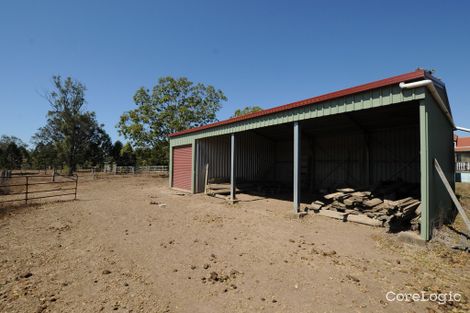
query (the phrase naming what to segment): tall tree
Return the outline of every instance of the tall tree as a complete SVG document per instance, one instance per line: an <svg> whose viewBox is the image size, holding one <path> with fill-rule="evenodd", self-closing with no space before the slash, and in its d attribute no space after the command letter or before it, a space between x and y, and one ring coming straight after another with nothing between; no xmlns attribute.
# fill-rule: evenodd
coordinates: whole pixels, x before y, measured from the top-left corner
<svg viewBox="0 0 470 313"><path fill-rule="evenodd" d="M6 148L3 153L2 160L2 167L8 169L12 169L10 170L21 168L22 163L23 159L22 152L14 142L10 142Z"/></svg>
<svg viewBox="0 0 470 313"><path fill-rule="evenodd" d="M120 158L120 154L123 147L123 145L121 141L117 140L113 145L111 152L111 156L114 163L118 165L121 165Z"/></svg>
<svg viewBox="0 0 470 313"><path fill-rule="evenodd" d="M84 149L80 151L78 159L80 161L77 163L87 166L96 166L103 163L108 160L108 159L111 154L113 145L112 144L110 136L103 130L103 125L99 125L94 123L90 123L90 133L87 133L88 141Z"/></svg>
<svg viewBox="0 0 470 313"><path fill-rule="evenodd" d="M122 148L120 152L120 162L122 162L118 165L127 166L135 166L136 164L136 157L133 149L130 143L126 143Z"/></svg>
<svg viewBox="0 0 470 313"><path fill-rule="evenodd" d="M101 152L104 154L109 153L110 141L103 128L96 120L95 113L84 110L86 87L80 82L69 77L63 80L60 76L54 76L52 80L53 82L53 89L47 93L46 98L52 107L47 114L47 122L45 126L39 129L33 139L37 145L47 146L53 145L58 154L57 156L66 166L69 175L76 170L77 164L82 164L88 161L92 163L102 159ZM100 149L100 156L96 157L97 154L96 149Z"/></svg>
<svg viewBox="0 0 470 313"><path fill-rule="evenodd" d="M11 143L15 143L17 147L22 147L27 148L27 144L25 143L20 139L14 136L2 135L0 138L0 147L4 148L3 149Z"/></svg>
<svg viewBox="0 0 470 313"><path fill-rule="evenodd" d="M23 164L27 164L29 160L29 152L27 149L27 145L20 139L14 136L10 136L2 135L0 138L0 168L11 169L17 169L21 168Z"/></svg>
<svg viewBox="0 0 470 313"><path fill-rule="evenodd" d="M51 143L38 143L32 152L32 167L39 169L46 169L49 167L59 168L62 163L58 157L58 153L55 145Z"/></svg>
<svg viewBox="0 0 470 313"><path fill-rule="evenodd" d="M236 117L250 113L261 111L263 110L261 107L257 106L246 106L245 108L241 109L237 109L232 117Z"/></svg>
<svg viewBox="0 0 470 313"><path fill-rule="evenodd" d="M159 79L157 85L153 87L152 92L142 87L134 94L134 101L137 106L136 109L126 112L122 115L117 126L120 134L131 140L132 144L138 148L153 148L160 159L159 163L164 164L168 162L168 134L211 123L216 121L216 113L221 107L221 103L227 99L221 90L216 89L212 86L199 83L194 83L185 78L164 77Z"/></svg>

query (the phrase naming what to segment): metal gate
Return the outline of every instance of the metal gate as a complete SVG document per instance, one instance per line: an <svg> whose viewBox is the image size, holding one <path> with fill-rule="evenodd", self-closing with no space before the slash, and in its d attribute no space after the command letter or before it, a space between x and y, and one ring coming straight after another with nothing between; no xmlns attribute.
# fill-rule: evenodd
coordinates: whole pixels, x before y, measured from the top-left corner
<svg viewBox="0 0 470 313"><path fill-rule="evenodd" d="M173 168L172 187L173 187L189 191L191 191L192 173L192 146L190 145L173 148L173 161L172 159Z"/></svg>

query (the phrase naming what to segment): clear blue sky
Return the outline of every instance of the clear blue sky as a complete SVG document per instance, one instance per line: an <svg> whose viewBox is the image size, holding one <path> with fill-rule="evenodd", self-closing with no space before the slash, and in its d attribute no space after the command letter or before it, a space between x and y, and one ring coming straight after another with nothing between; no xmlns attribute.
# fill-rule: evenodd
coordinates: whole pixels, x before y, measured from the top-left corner
<svg viewBox="0 0 470 313"><path fill-rule="evenodd" d="M187 76L192 81L211 84L223 90L229 99L218 115L219 119L228 118L239 106L256 105L266 108L410 71L420 67L437 69L436 75L445 80L456 123L470 128L470 1L464 1L229 1L48 1L32 1L12 0L0 2L0 134L16 135L28 143L33 133L44 124L48 103L40 96L51 87L51 75L71 76L87 84L87 109L95 111L114 141L118 136L115 127L121 113L134 107L132 96L138 87L152 87L160 76Z"/></svg>

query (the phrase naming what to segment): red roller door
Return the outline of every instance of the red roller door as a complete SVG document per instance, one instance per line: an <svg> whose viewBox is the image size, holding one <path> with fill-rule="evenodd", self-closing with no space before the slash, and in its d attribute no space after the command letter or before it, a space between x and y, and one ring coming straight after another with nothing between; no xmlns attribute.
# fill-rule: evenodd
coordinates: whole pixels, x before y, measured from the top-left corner
<svg viewBox="0 0 470 313"><path fill-rule="evenodd" d="M192 164L192 163L192 145L177 147L173 148L173 179L172 181L173 187L178 188L189 191L191 191Z"/></svg>

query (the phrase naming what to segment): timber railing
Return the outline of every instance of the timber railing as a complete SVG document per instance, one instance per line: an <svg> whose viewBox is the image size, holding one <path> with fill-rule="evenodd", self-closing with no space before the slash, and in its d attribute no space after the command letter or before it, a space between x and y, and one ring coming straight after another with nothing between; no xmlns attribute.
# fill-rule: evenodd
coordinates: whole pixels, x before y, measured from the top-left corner
<svg viewBox="0 0 470 313"><path fill-rule="evenodd" d="M51 175L26 175L7 178L0 178L0 204L18 202L23 202L27 204L32 201L42 199L68 196L69 197L73 196L73 200L77 200L78 179L78 175L68 176L64 176L56 174Z"/></svg>
<svg viewBox="0 0 470 313"><path fill-rule="evenodd" d="M456 172L460 172L458 173L465 172L470 172L470 162L456 162Z"/></svg>

